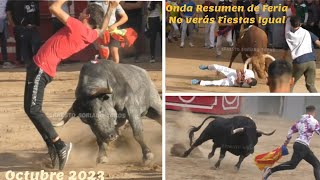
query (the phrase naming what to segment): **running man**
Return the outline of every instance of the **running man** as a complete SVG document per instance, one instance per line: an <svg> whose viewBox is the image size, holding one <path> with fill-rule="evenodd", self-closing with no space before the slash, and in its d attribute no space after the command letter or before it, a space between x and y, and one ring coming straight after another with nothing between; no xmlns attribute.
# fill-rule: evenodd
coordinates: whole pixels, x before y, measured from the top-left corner
<svg viewBox="0 0 320 180"><path fill-rule="evenodd" d="M62 170L67 162L72 148L72 144L63 142L53 127L51 122L42 110L42 106L44 99L44 95L45 87L52 81L55 76L57 67L60 62L83 49L95 41L99 36L103 34L108 25L112 11L118 3L120 1L112 2L104 21L103 19L104 14L102 9L99 5L91 4L80 13L79 20L72 17L63 10L62 7L67 0L56 0L49 8L50 12L56 16L65 26L61 29L45 42L33 59L27 67L27 72L26 76L24 100L24 109L26 113L39 132L46 144L48 148L49 155L51 159L53 168L55 168L57 159L59 162L59 169Z"/></svg>
<svg viewBox="0 0 320 180"><path fill-rule="evenodd" d="M287 138L284 143L284 147L289 143L294 133L299 133L299 135L295 142L293 146L293 154L291 160L272 168L265 168L263 175L263 180L267 180L270 175L278 171L295 169L300 162L303 159L313 166L314 170L314 175L316 180L320 180L320 162L311 150L309 146L312 137L315 131L320 136L320 127L318 121L314 118L316 115L316 110L315 106L310 106L306 107L306 114L302 115L301 119L294 124L289 130Z"/></svg>
<svg viewBox="0 0 320 180"><path fill-rule="evenodd" d="M221 73L226 76L226 78L219 80L209 81L194 79L190 82L194 85L199 84L202 86L214 86L243 87L249 87L256 86L257 82L257 81L254 77L254 73L252 70L246 69L245 71L241 70L236 70L223 66L215 64L207 66L205 65L201 65L198 67L202 70L206 70L217 71Z"/></svg>

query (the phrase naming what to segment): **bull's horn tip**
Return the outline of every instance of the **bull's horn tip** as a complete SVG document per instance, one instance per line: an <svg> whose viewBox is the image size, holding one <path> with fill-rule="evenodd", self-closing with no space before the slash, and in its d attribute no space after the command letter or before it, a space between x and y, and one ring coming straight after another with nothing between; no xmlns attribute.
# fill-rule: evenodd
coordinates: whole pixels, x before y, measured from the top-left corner
<svg viewBox="0 0 320 180"><path fill-rule="evenodd" d="M60 127L64 125L65 123L63 121L53 124L54 127Z"/></svg>

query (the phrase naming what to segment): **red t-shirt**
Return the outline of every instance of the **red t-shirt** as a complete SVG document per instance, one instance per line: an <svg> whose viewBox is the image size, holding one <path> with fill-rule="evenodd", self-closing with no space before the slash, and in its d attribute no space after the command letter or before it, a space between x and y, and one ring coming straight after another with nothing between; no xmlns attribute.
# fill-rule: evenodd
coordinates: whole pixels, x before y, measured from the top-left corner
<svg viewBox="0 0 320 180"><path fill-rule="evenodd" d="M44 45L42 45L37 54L33 58L36 65L39 67L51 77L55 77L57 67L61 60L67 58L83 49L95 41L98 37L98 32L85 26L82 22L72 17L69 17L66 23L66 25L46 41Z"/></svg>

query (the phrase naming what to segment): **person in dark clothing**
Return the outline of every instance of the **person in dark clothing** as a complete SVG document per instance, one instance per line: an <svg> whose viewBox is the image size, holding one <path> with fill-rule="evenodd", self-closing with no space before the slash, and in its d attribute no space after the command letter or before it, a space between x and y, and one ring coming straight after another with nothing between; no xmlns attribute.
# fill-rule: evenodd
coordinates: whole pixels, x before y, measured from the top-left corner
<svg viewBox="0 0 320 180"><path fill-rule="evenodd" d="M240 34L241 24L239 23L237 24L234 25L233 33L231 34L235 35L235 39L237 43L238 38L239 40ZM243 6L243 1L239 0L237 1L236 2L236 6ZM243 17L243 13L241 12L236 12L236 17L241 18L239 17ZM234 3L234 0L233 1ZM233 38L234 40L234 37Z"/></svg>
<svg viewBox="0 0 320 180"><path fill-rule="evenodd" d="M32 61L32 57L36 54L39 49L41 45L41 40L40 35L38 31L38 26L40 26L40 20L39 1L31 0L25 1L11 0L7 2L6 11L8 14L8 18L10 22L14 29L16 38L16 46L17 60L19 60L20 52L24 64L30 64Z"/></svg>
<svg viewBox="0 0 320 180"><path fill-rule="evenodd" d="M243 5L245 9L244 14L243 16L249 18L254 18L256 19L256 16L255 11L249 12L247 11L248 7L253 6L251 5L257 6L259 3L259 1L249 0L244 0ZM258 26L257 21L258 20L255 20L255 23L251 24L252 23L245 24L245 28L250 27L248 26L253 25Z"/></svg>
<svg viewBox="0 0 320 180"><path fill-rule="evenodd" d="M319 18L320 14L318 14L316 5L314 1L312 0L307 0L305 4L306 4L308 13L308 17L306 27L306 29L310 31L315 34L317 33L317 23L319 20Z"/></svg>
<svg viewBox="0 0 320 180"><path fill-rule="evenodd" d="M140 1L121 1L120 4L125 11L128 17L128 21L121 27L126 28L130 27L132 28L137 32L138 36L137 40L136 41L133 45L133 46L135 49L134 55L135 59L135 61L139 61L138 60L141 55L143 50L142 33L142 28L143 8L144 2Z"/></svg>
<svg viewBox="0 0 320 180"><path fill-rule="evenodd" d="M162 8L161 4L162 5L160 1L151 1L148 6L149 15L148 16L148 23L150 31L150 46L151 56L150 63L154 63L155 61L155 54L156 40L158 33L161 40L162 35L161 14Z"/></svg>

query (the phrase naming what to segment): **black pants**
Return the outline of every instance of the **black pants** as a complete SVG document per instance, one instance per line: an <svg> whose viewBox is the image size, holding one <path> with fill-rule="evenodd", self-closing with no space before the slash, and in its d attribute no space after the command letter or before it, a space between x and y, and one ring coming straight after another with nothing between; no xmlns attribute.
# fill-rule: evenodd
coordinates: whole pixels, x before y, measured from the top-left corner
<svg viewBox="0 0 320 180"><path fill-rule="evenodd" d="M235 36L236 43L238 41L240 34L241 24L236 24L234 27L233 31L232 32L232 36L236 35ZM234 37L233 38L234 40Z"/></svg>
<svg viewBox="0 0 320 180"><path fill-rule="evenodd" d="M52 140L59 136L58 135L47 117L42 110L42 106L43 102L44 92L46 85L52 81L52 78L48 75L41 69L37 66L33 62L27 66L27 72L25 85L24 104L24 109L26 113L46 143L48 145L52 144Z"/></svg>
<svg viewBox="0 0 320 180"><path fill-rule="evenodd" d="M17 26L15 26L13 30L15 40L16 50L16 60L21 63L23 63L21 55L21 46L20 33L21 33L20 30L22 29Z"/></svg>
<svg viewBox="0 0 320 180"><path fill-rule="evenodd" d="M52 30L53 34L54 34L63 27L64 27L64 24L59 20L55 17L54 16L51 20L52 26Z"/></svg>
<svg viewBox="0 0 320 180"><path fill-rule="evenodd" d="M162 36L162 29L161 24L160 17L149 17L148 20L150 32L150 45L151 57L154 58L155 56L156 39L158 32L159 34L160 40Z"/></svg>
<svg viewBox="0 0 320 180"><path fill-rule="evenodd" d="M1 51L2 57L3 62L8 62L8 58L7 45L7 38L5 34L5 30L2 32L0 32L1 47Z"/></svg>
<svg viewBox="0 0 320 180"><path fill-rule="evenodd" d="M298 164L299 164L301 160L305 160L306 161L313 166L314 170L314 175L316 179L316 180L320 180L320 163L316 156L313 153L309 147L300 143L296 142L295 142L293 146L293 154L291 160L270 169L272 173L279 171L286 170L290 170L295 169Z"/></svg>
<svg viewBox="0 0 320 180"><path fill-rule="evenodd" d="M33 28L22 27L18 27L18 28L20 35L20 50L22 58L25 64L31 64L33 61L33 56L37 53L41 46L41 40L40 35L37 29L38 28L32 27Z"/></svg>

